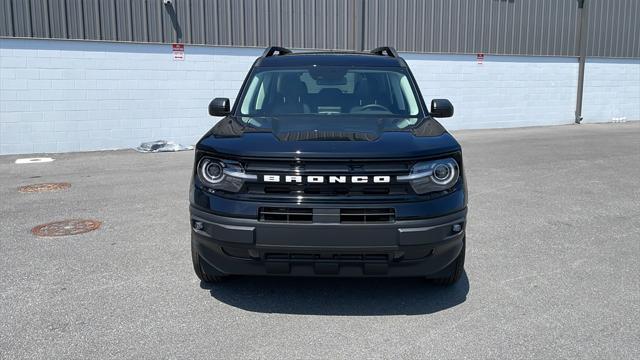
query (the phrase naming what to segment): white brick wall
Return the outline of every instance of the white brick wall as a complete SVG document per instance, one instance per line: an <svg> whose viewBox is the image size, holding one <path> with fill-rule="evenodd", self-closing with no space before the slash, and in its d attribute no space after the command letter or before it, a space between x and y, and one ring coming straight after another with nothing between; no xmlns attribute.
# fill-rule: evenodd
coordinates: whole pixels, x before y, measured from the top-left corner
<svg viewBox="0 0 640 360"><path fill-rule="evenodd" d="M262 49L222 48L186 46L186 60L181 62L172 60L171 45L136 44L22 39L0 39L0 154L58 152L125 148L137 146L140 142L161 139L173 140L185 144L193 144L216 121L207 115L207 106L212 97L228 97L233 100L254 59L261 54ZM455 117L441 121L448 129L508 127L573 123L578 67L576 58L545 57L486 56L483 64L477 64L475 55L443 55L403 54L418 81L425 100L436 98L449 98L455 106ZM610 121L613 116L639 120L640 64L637 60L593 60L587 63L584 112L586 121Z"/></svg>
<svg viewBox="0 0 640 360"><path fill-rule="evenodd" d="M585 86L583 98L583 122L604 122L624 118L628 120L640 120L640 60L636 59L588 59L585 68Z"/></svg>
<svg viewBox="0 0 640 360"><path fill-rule="evenodd" d="M455 110L454 117L440 121L449 129L493 128L544 125L567 124L572 123L574 119L578 65L575 58L551 57L494 56L485 55L483 64L478 64L475 55L443 55L403 54L419 84L424 100L428 102L434 98L448 98L453 103Z"/></svg>
<svg viewBox="0 0 640 360"><path fill-rule="evenodd" d="M217 120L207 115L207 105L214 96L234 98L249 68L261 50L186 46L186 61L173 61L170 45L161 45L41 40L0 39L0 154L58 152L126 148L137 146L140 142L161 139L173 140L185 144L194 144Z"/></svg>

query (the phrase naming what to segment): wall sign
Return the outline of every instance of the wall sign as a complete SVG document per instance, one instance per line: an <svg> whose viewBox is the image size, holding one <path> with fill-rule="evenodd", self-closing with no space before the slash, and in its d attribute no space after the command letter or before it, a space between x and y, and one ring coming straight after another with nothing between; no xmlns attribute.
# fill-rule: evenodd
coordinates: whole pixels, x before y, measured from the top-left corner
<svg viewBox="0 0 640 360"><path fill-rule="evenodd" d="M184 44L177 43L173 43L172 46L173 61L184 61L185 56L184 51Z"/></svg>

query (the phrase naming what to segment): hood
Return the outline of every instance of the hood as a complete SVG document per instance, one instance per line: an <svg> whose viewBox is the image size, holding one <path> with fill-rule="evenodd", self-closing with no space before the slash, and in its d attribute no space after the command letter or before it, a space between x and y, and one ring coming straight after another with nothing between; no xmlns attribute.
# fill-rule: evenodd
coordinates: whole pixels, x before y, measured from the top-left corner
<svg viewBox="0 0 640 360"><path fill-rule="evenodd" d="M347 118L320 116L269 118L253 118L228 116L219 121L197 144L197 149L210 152L240 157L286 157L315 158L347 157L352 158L403 158L427 156L456 151L460 149L459 144L437 121L429 117L421 119L411 118Z"/></svg>

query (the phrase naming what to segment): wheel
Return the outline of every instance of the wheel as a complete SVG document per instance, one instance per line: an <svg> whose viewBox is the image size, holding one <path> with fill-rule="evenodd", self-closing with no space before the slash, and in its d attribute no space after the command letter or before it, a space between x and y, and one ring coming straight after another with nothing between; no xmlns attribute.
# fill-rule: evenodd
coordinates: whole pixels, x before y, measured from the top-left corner
<svg viewBox="0 0 640 360"><path fill-rule="evenodd" d="M207 283L218 283L224 281L226 278L226 276L221 276L213 275L206 273L200 264L200 258L199 254L193 246L191 248L192 255L192 259L195 273L200 280Z"/></svg>
<svg viewBox="0 0 640 360"><path fill-rule="evenodd" d="M445 274L449 274L443 277L439 277L434 279L430 279L432 283L439 285L445 286L452 285L458 281L461 277L464 271L465 253L465 242L463 242L463 246L460 253L456 259L447 267Z"/></svg>

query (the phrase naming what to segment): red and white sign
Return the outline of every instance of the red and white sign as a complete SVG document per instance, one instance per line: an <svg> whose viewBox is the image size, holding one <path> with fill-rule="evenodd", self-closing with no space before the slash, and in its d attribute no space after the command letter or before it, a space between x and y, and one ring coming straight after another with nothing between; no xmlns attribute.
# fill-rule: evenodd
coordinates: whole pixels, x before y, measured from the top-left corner
<svg viewBox="0 0 640 360"><path fill-rule="evenodd" d="M477 56L477 63L479 64L483 64L484 60L484 54L482 53L478 53Z"/></svg>
<svg viewBox="0 0 640 360"><path fill-rule="evenodd" d="M184 50L184 44L174 43L173 45L172 43L172 48L173 60L176 61L184 61L185 57Z"/></svg>

